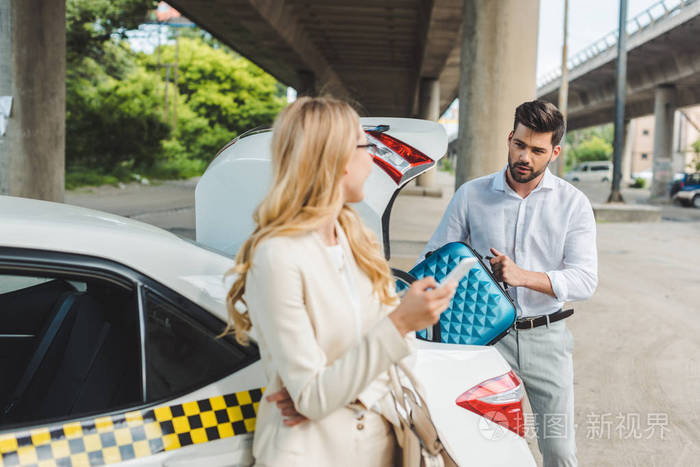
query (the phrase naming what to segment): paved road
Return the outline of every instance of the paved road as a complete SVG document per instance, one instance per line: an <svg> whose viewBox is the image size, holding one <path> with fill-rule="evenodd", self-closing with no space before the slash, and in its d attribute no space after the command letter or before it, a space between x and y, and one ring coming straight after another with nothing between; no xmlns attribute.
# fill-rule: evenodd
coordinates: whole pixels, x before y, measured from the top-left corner
<svg viewBox="0 0 700 467"><path fill-rule="evenodd" d="M700 209L662 206L663 222L650 224L622 224L604 223L598 225L599 271L600 284L592 300L576 304L576 315L567 321L575 337L575 385L577 436L580 466L694 466L700 455L700 315L700 269ZM184 236L194 237L194 181L170 182L157 186L130 185L125 189L107 187L68 193L67 202L118 213L160 226ZM437 224L453 191L453 180L448 174L438 173L438 180L445 190L442 198L399 196L393 209L390 230L392 238L392 266L409 269ZM580 186L594 202L604 201L608 188L602 184ZM647 196L643 190L624 190L627 202L637 202ZM529 436L528 440L539 461L534 437Z"/></svg>
<svg viewBox="0 0 700 467"><path fill-rule="evenodd" d="M700 209L682 207L668 202L656 204L661 210L661 215L663 220L679 222L696 221L700 221ZM598 182L577 182L573 185L582 190L588 196L592 203L605 203L610 193L610 184ZM637 189L625 188L621 190L626 203L631 204L648 204L650 192L648 189Z"/></svg>
<svg viewBox="0 0 700 467"><path fill-rule="evenodd" d="M110 186L84 188L67 192L65 199L66 203L109 212L158 226L183 237L194 239L195 235L194 191L198 178L181 181L171 181L154 185L144 185L137 183L132 183L121 188Z"/></svg>

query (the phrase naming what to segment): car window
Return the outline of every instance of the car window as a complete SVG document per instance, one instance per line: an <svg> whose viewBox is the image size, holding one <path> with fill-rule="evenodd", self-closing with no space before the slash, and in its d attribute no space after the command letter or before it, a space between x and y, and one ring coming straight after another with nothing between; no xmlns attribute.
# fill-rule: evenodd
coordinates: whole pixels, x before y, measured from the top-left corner
<svg viewBox="0 0 700 467"><path fill-rule="evenodd" d="M33 286L50 280L51 279L33 277L19 276L14 276L6 275L8 276L3 276L0 282L0 294L3 294Z"/></svg>
<svg viewBox="0 0 700 467"><path fill-rule="evenodd" d="M223 322L217 330L209 329L190 317L184 309L156 293L147 290L145 302L147 373L147 394L149 400L158 400L200 387L229 375L251 362L251 352L255 347L249 347L249 352L227 339L218 339L217 334L223 327ZM203 310L198 310L202 313L209 313Z"/></svg>
<svg viewBox="0 0 700 467"><path fill-rule="evenodd" d="M598 166L593 166L591 167L591 171L606 171L610 169L610 167L606 165L596 165Z"/></svg>
<svg viewBox="0 0 700 467"><path fill-rule="evenodd" d="M688 185L695 185L700 184L700 173L696 173L688 175L686 183Z"/></svg>
<svg viewBox="0 0 700 467"><path fill-rule="evenodd" d="M104 280L40 275L30 276L17 273L6 272L0 275L0 383L0 427L6 425L32 423L56 418L75 417L91 413L106 412L142 401L140 372L139 315L136 289L126 289Z"/></svg>

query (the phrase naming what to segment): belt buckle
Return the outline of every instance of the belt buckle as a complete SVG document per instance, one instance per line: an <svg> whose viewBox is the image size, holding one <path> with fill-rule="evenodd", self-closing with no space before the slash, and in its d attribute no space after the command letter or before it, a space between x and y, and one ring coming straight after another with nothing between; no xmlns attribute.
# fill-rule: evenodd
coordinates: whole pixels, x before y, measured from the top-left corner
<svg viewBox="0 0 700 467"><path fill-rule="evenodd" d="M534 326L534 320L538 317L532 317L530 318L520 318L522 319L516 321L516 330L517 328L517 324L523 324L529 322L530 324L529 330L530 329L532 329L536 326ZM518 329L528 329L524 325L523 327Z"/></svg>

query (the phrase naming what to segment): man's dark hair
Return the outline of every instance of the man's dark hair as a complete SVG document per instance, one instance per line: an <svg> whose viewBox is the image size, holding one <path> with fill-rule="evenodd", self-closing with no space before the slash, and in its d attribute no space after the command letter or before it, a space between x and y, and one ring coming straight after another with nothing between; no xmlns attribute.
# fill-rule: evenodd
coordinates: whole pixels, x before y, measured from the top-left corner
<svg viewBox="0 0 700 467"><path fill-rule="evenodd" d="M558 145L561 141L566 129L566 123L561 113L556 106L549 102L537 100L522 103L516 108L513 129L515 131L519 123L539 133L552 132L552 146Z"/></svg>

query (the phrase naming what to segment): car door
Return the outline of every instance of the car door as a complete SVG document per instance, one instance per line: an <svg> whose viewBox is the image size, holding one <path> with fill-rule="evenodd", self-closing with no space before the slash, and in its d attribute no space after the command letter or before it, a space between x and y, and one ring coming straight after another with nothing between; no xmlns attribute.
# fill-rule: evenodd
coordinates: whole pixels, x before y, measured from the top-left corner
<svg viewBox="0 0 700 467"><path fill-rule="evenodd" d="M244 348L228 338L216 338L224 323L202 308L154 280L111 260L63 253L0 247L0 375L0 465L35 465L45 462L55 465L98 465L119 463L137 465L191 465L194 459L206 459L209 465L251 465L251 444L257 408L263 390L256 346Z"/></svg>
<svg viewBox="0 0 700 467"><path fill-rule="evenodd" d="M578 180L583 181L590 181L591 177L589 164L585 163L580 166L579 172L577 175Z"/></svg>

